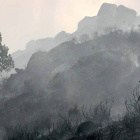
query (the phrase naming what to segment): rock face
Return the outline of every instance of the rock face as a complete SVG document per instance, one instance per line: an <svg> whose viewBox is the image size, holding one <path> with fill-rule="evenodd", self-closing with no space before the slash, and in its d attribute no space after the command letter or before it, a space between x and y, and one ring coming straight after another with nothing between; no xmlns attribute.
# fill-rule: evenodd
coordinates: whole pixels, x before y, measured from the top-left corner
<svg viewBox="0 0 140 140"><path fill-rule="evenodd" d="M8 85L13 89L17 89L20 90L20 89L23 85L25 80L37 78L37 80L33 80L38 82L36 84L40 85L42 82L47 81L46 83L48 82L52 75L53 74L59 71L64 71L64 69L68 69L81 57L87 56L92 54L92 49L90 45L88 44L82 43L84 44L74 44L71 40L70 42L66 42L59 45L55 48L51 50L47 53L48 52L37 52L33 54L29 61L25 71L23 72L25 73L20 73L11 75L11 76L9 79ZM20 79L19 86L16 87L17 82L13 82L12 84L12 79L13 81L17 81ZM23 79L21 78L18 77L23 77ZM18 70L19 72L19 69L15 69ZM41 78L41 82L40 80Z"/></svg>
<svg viewBox="0 0 140 140"><path fill-rule="evenodd" d="M93 26L94 29L96 25L96 21L97 17L96 16L94 17L86 17L79 22L78 25L78 30L80 30L84 28L86 28L92 26Z"/></svg>
<svg viewBox="0 0 140 140"><path fill-rule="evenodd" d="M104 34L105 31L106 33L106 29L113 29L129 30L133 27L137 28L140 23L139 18L140 17L135 15L137 15L136 11L133 10L121 5L117 7L118 6L114 4L104 3L101 7L97 15L98 16L90 17L86 17L78 23L78 30L72 34L70 35L73 36L79 37L83 34L87 34L91 35L92 33L97 32L100 34Z"/></svg>
<svg viewBox="0 0 140 140"><path fill-rule="evenodd" d="M137 13L135 13L137 12L133 10L125 7L121 5L121 6L118 7L116 13L115 18L115 22L118 27L123 27L124 29L130 27L132 27L135 23L134 22L136 18Z"/></svg>
<svg viewBox="0 0 140 140"><path fill-rule="evenodd" d="M108 26L113 26L114 24L114 17L116 13L117 6L113 4L110 4L104 3L101 7L98 13L97 23L99 28L104 28Z"/></svg>
<svg viewBox="0 0 140 140"><path fill-rule="evenodd" d="M52 65L55 64L56 66L60 66L58 65L63 64L71 61L76 60L81 57L86 56L92 54L92 49L90 45L85 43L81 44L75 44L71 41L60 44L56 47L48 52L38 52L34 54L33 54L28 63L26 70L32 72L37 70L41 70L39 69L42 68L46 66L47 69L55 67ZM48 64L50 65L48 68Z"/></svg>
<svg viewBox="0 0 140 140"><path fill-rule="evenodd" d="M103 3L97 15L98 17L112 15L113 17L116 13L117 5L113 4L104 3L104 5Z"/></svg>
<svg viewBox="0 0 140 140"><path fill-rule="evenodd" d="M136 18L137 13L134 10L127 8L126 7L121 5L117 7L116 5L112 4L106 4L106 3L102 5L101 8L98 13L98 19L97 21L99 26L106 28L104 27L111 26L117 26L117 27L122 29L125 30L129 29L135 24L134 22Z"/></svg>
<svg viewBox="0 0 140 140"><path fill-rule="evenodd" d="M53 45L54 47L54 42L53 38L46 38L44 39L40 39L35 41L35 40L30 41L26 46L26 49L29 50L34 50L39 51L39 49L43 51L43 50L46 51L50 50L52 47ZM44 46L47 45L46 47Z"/></svg>
<svg viewBox="0 0 140 140"><path fill-rule="evenodd" d="M69 34L66 33L66 32L62 32L58 34L58 36L57 34L55 38L49 38L41 39L34 41L36 40L33 40L28 43L27 42L26 49L23 51L18 51L12 54L13 60L14 58L15 66L15 67L24 69L33 53L41 51L45 51L46 52L50 50L61 43L67 41L68 39Z"/></svg>
<svg viewBox="0 0 140 140"><path fill-rule="evenodd" d="M60 43L68 41L69 35L71 34L69 34L64 31L63 31L59 33L55 36L55 42L56 44L60 44Z"/></svg>

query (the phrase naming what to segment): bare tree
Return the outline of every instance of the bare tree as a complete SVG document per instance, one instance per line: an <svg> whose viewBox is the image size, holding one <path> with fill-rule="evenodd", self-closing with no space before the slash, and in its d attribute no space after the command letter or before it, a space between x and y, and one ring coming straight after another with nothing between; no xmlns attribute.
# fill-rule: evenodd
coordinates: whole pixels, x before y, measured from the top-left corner
<svg viewBox="0 0 140 140"><path fill-rule="evenodd" d="M137 85L133 91L133 98L131 99L132 98L127 98L125 102L126 108L128 113L131 114L140 116L140 85Z"/></svg>
<svg viewBox="0 0 140 140"><path fill-rule="evenodd" d="M74 44L78 44L78 41L76 37L72 37L71 39L70 37L70 42L71 40Z"/></svg>
<svg viewBox="0 0 140 140"><path fill-rule="evenodd" d="M89 107L91 108L89 109L88 109L83 106L82 109L82 113L85 118L87 119L85 120L91 120L89 121L97 122L99 124L103 124L104 122L108 122L111 118L111 110L114 104L114 101L112 100L108 101L110 100L106 100L101 102L100 103L100 104L95 106L94 108Z"/></svg>

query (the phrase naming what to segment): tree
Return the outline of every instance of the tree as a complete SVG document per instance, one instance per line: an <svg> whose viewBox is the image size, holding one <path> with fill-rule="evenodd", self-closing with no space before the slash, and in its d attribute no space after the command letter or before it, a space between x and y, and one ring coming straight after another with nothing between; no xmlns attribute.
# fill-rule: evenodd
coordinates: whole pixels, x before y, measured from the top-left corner
<svg viewBox="0 0 140 140"><path fill-rule="evenodd" d="M5 72L9 72L13 67L14 69L14 61L12 59L11 55L9 54L8 53L9 48L4 45L2 45L2 37L0 32L0 72L7 71Z"/></svg>
<svg viewBox="0 0 140 140"><path fill-rule="evenodd" d="M76 37L73 37L69 40L71 41L75 44L78 44L78 41Z"/></svg>

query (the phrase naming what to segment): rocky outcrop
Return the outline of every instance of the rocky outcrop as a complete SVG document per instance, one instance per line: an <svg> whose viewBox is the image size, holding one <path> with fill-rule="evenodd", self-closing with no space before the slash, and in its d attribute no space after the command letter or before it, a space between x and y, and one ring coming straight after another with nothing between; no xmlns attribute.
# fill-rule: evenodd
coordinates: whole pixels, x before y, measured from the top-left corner
<svg viewBox="0 0 140 140"><path fill-rule="evenodd" d="M119 27L123 29L126 29L132 27L135 23L134 22L136 18L137 13L135 13L137 12L131 9L127 8L126 7L121 5L121 6L118 7L116 12L115 19L115 24Z"/></svg>
<svg viewBox="0 0 140 140"><path fill-rule="evenodd" d="M68 41L69 37L70 34L69 34L64 31L63 31L59 33L55 36L54 41L55 39L55 44L58 44L59 46L60 43Z"/></svg>
<svg viewBox="0 0 140 140"><path fill-rule="evenodd" d="M116 12L117 6L113 4L104 3L101 7L98 13L97 18L98 16L97 20L98 28L104 28L109 26L113 26L115 23L114 24L114 19Z"/></svg>
<svg viewBox="0 0 140 140"><path fill-rule="evenodd" d="M49 75L50 75L50 71L52 72L53 70L62 64L76 60L81 57L86 56L92 54L92 50L91 46L85 43L81 44L74 44L73 42L69 41L70 42L66 42L59 45L55 48L51 50L47 53L48 52L38 52L34 54L33 54L28 63L26 70L27 71L30 73L34 73L37 74L39 73L43 75L43 74L47 74L49 71ZM47 72L46 70L47 68Z"/></svg>
<svg viewBox="0 0 140 140"><path fill-rule="evenodd" d="M102 5L98 13L98 18L97 20L99 27L104 27L104 28L108 26L115 26L121 29L126 30L130 29L135 23L136 15L137 15L136 11L133 10L121 5L117 7L116 5L112 4L106 4L106 3Z"/></svg>
<svg viewBox="0 0 140 140"><path fill-rule="evenodd" d="M85 104L92 103L94 104L102 99L111 98L109 99L115 98L121 106L126 96L131 96L132 91L137 84L139 80L139 72L140 68L138 60L138 56L139 54L134 51L133 48L137 48L140 52L139 47L140 41L137 39L137 43L132 45L132 43L129 35L118 32L115 32L108 35L105 35L101 37L99 42L97 48L96 52L89 56L81 57L79 59L73 66L68 69L64 71L59 71L60 76L58 74L56 79L55 75L52 75L53 82L51 89L59 94L64 93L70 97L74 102L79 103ZM65 91L60 90L65 87Z"/></svg>
<svg viewBox="0 0 140 140"><path fill-rule="evenodd" d="M42 51L34 53L30 59L26 68L26 70L24 70L24 72L19 69L16 68L17 74L12 74L9 79L8 82L9 88L14 89L19 91L22 86L24 85L24 81L26 80L33 79L33 81L36 81L36 86L40 86L45 80L46 84L47 84L51 78L52 74L56 73L57 72L64 71L64 69L69 69L80 57L87 56L92 54L92 46L86 43L80 44L75 44L71 41L60 44L56 47L48 52L42 52ZM19 87L18 84L18 80L19 82ZM21 78L22 77L24 78Z"/></svg>
<svg viewBox="0 0 140 140"><path fill-rule="evenodd" d="M14 58L15 66L15 67L19 68L23 68L23 70L26 66L29 60L33 53L42 51L46 52L50 50L56 46L62 43L63 42L67 41L68 39L69 34L65 33L66 32L62 32L60 33L54 38L48 38L36 40L33 40L28 43L27 42L26 49L23 51L18 51L12 54L13 60Z"/></svg>
<svg viewBox="0 0 140 140"><path fill-rule="evenodd" d="M102 4L102 5L97 15L99 17L111 15L114 16L116 13L117 5L113 4L106 3Z"/></svg>
<svg viewBox="0 0 140 140"><path fill-rule="evenodd" d="M94 29L97 23L96 22L97 17L95 16L93 17L86 17L79 22L78 25L78 30L80 30L84 28L86 28L92 26L93 26Z"/></svg>
<svg viewBox="0 0 140 140"><path fill-rule="evenodd" d="M98 16L92 17L86 17L78 23L78 30L71 35L79 37L82 35L80 34L87 34L91 35L92 33L97 32L100 34L104 34L105 33L109 30L117 29L126 30L130 30L132 27L137 28L140 23L138 16L136 16L137 14L137 12L133 10L121 5L117 7L118 6L114 4L104 3L101 7L97 15Z"/></svg>
<svg viewBox="0 0 140 140"><path fill-rule="evenodd" d="M23 73L25 71L22 69L15 68L15 71L18 73Z"/></svg>
<svg viewBox="0 0 140 140"><path fill-rule="evenodd" d="M133 25L138 26L140 23L139 16L136 17L137 13L133 10L125 7L126 6L118 6L114 4L104 3L101 7L97 15L97 16L90 17L86 17L79 22L78 25L78 29L74 33L70 34L63 31L59 33L53 38L48 38L36 40L33 40L28 43L25 50L23 51L19 51L15 53L12 54L13 58L15 62L15 67L20 68L24 68L27 63L32 55L34 53L37 51L46 51L46 52L50 50L56 46L64 42L69 40L74 37L80 38L79 37L84 34L89 34L91 38L93 33L99 31L97 32L101 34L104 33L105 29L109 27L113 28L116 27L120 29L126 30L131 28Z"/></svg>

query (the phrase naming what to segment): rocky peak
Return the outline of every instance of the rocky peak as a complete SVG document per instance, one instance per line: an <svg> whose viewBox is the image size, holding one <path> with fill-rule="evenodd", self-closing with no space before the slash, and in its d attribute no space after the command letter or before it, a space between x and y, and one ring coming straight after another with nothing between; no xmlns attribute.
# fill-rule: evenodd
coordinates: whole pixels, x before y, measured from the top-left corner
<svg viewBox="0 0 140 140"><path fill-rule="evenodd" d="M68 40L68 38L69 34L64 31L62 31L55 36L55 40L56 44L59 44Z"/></svg>
<svg viewBox="0 0 140 140"><path fill-rule="evenodd" d="M122 5L121 5L117 7L117 12L119 13L126 14L130 15L128 14L135 16L137 15L137 12L134 10L126 7Z"/></svg>
<svg viewBox="0 0 140 140"><path fill-rule="evenodd" d="M120 5L121 6L118 6L115 17L115 21L120 27L123 23L124 26L132 26L133 25L136 18L137 12L124 6Z"/></svg>
<svg viewBox="0 0 140 140"><path fill-rule="evenodd" d="M32 40L28 42L26 46L26 49L30 49L33 45L34 47L34 45L36 41L34 40Z"/></svg>
<svg viewBox="0 0 140 140"><path fill-rule="evenodd" d="M102 5L97 15L98 17L100 16L111 15L109 14L115 15L117 7L117 5L113 4L106 3L102 4Z"/></svg>

